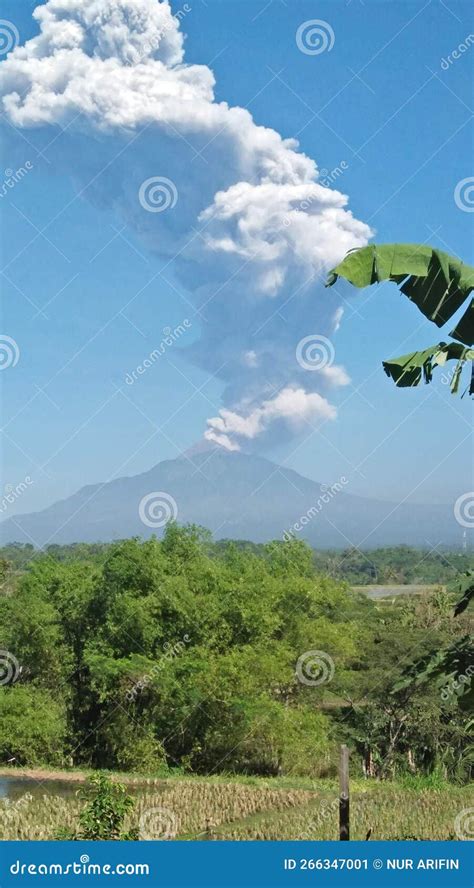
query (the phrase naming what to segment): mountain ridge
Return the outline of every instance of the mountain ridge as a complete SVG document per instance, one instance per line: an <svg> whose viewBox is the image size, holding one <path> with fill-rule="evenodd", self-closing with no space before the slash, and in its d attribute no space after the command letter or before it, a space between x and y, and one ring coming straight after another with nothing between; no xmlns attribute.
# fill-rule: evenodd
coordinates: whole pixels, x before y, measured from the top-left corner
<svg viewBox="0 0 474 888"><path fill-rule="evenodd" d="M70 496L56 502L42 510L8 518L0 524L0 542L32 542L39 547L52 543L108 541L133 536L161 535L166 518L175 518L181 523L197 523L209 528L217 538L248 539L259 542L291 535L305 539L316 547L335 547L407 544L415 545L460 544L461 531L450 506L389 503L350 493L350 480L343 476L329 485L322 484L260 456L224 451L220 448L207 448L193 454L185 453L177 458L161 461L144 472L84 486Z"/></svg>

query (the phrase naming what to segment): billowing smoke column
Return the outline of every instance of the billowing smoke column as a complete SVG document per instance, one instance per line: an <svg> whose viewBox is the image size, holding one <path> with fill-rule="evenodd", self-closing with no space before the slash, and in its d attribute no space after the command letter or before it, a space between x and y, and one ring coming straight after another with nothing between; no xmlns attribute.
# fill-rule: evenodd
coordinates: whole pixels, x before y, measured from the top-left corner
<svg viewBox="0 0 474 888"><path fill-rule="evenodd" d="M176 274L192 295L201 323L201 339L189 350L192 362L224 381L223 410L209 421L205 437L229 449L237 449L269 433L298 431L304 423L335 417L336 411L326 397L331 387L348 383L346 371L332 362L329 341L342 313L333 290L324 290L321 277L352 248L364 245L372 232L346 209L347 197L318 183L316 163L298 151L297 142L255 123L247 110L214 101L214 76L207 66L185 64L180 24L164 0L49 0L34 11L41 33L13 51L0 66L0 90L4 112L16 128L67 128L47 152L57 166L74 176L79 187L95 205L114 209L153 251L173 263ZM315 342L311 333L323 338Z"/></svg>

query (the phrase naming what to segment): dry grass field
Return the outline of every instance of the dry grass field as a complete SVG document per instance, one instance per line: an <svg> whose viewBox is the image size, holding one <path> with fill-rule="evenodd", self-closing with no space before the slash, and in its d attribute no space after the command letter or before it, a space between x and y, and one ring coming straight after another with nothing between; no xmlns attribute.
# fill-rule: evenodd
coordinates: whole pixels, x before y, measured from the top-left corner
<svg viewBox="0 0 474 888"><path fill-rule="evenodd" d="M151 779L134 787L135 805L126 825L128 829L138 828L141 839L216 840L337 840L338 801L336 784L329 780L308 788L288 788L275 781L261 781L247 784L241 781L171 780ZM396 784L375 782L368 783L356 782L351 795L351 838L364 840L370 829L372 839L426 838L438 840L456 838L455 821L460 812L473 805L473 788L448 787L408 789ZM61 829L74 829L82 803L76 793L66 798L53 794L31 795L26 792L14 801L0 800L0 839L43 840L56 838Z"/></svg>

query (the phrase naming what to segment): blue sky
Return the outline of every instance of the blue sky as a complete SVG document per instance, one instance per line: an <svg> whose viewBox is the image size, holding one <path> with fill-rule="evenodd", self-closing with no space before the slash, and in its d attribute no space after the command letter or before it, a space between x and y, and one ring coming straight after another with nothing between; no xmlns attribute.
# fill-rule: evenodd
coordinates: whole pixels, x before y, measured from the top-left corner
<svg viewBox="0 0 474 888"><path fill-rule="evenodd" d="M182 350L199 336L199 325L186 292L169 267L165 278L156 274L164 263L107 208L101 210L77 195L77 181L50 161L51 148L38 155L39 141L29 129L16 133L6 123L2 168L15 169L29 161L33 168L2 200L2 330L17 342L21 353L18 363L3 373L3 483L15 485L28 475L34 481L10 513L39 509L89 483L141 472L162 459L174 458L201 439L208 418L220 409L223 383L192 364ZM472 213L459 209L453 195L457 183L472 175L472 78L474 46L443 68L441 64L474 29L467 2L290 2L250 0L191 0L184 22L186 62L210 65L216 77L216 99L249 108L256 122L275 129L285 137L297 137L303 151L327 171L343 166L334 187L349 195L353 215L375 228L377 240L428 242L473 262ZM409 497L418 502L451 502L472 486L471 409L468 399L453 398L440 376L433 386L397 391L381 370L381 360L436 342L442 336L392 285L360 292L344 289L344 318L333 339L338 363L344 365L353 383L330 396L338 411L338 419L315 430L309 427L292 440L264 439L263 454L317 480L329 482L343 475L351 478L351 493L392 500ZM329 23L335 38L332 50L309 56L298 50L294 36L300 24L315 17ZM131 387L124 380L163 339L163 329L174 328L188 318L190 329ZM30 0L3 0L2 17L16 24L22 42L37 33ZM69 151L68 137L54 131L55 150ZM189 165L206 163L190 152ZM133 147L126 154L133 168ZM175 12L185 4L172 3Z"/></svg>

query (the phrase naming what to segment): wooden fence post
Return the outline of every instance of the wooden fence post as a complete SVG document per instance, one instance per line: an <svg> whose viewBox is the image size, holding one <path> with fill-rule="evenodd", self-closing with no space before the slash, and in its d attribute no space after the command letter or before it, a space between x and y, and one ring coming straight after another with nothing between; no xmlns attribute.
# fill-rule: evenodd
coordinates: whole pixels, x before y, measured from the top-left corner
<svg viewBox="0 0 474 888"><path fill-rule="evenodd" d="M349 751L347 745L341 745L340 756L340 768L339 772L340 782L339 811L339 840L350 840L350 814L349 791Z"/></svg>

